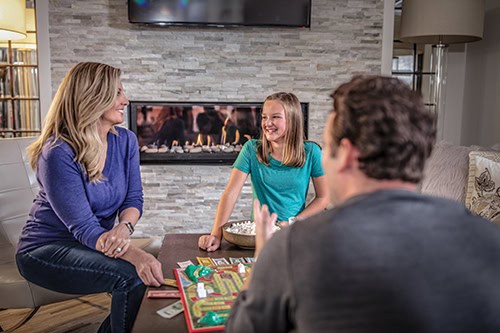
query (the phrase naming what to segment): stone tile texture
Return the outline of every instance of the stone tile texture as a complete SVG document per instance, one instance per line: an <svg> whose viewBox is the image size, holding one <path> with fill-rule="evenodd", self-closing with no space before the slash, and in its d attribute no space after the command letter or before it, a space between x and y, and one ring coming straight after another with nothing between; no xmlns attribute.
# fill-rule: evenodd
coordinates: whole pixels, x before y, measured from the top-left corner
<svg viewBox="0 0 500 333"><path fill-rule="evenodd" d="M330 94L336 86L357 73L380 73L381 65L383 0L312 0L311 28L230 27L223 28L207 27L166 27L132 24L128 22L126 0L49 0L49 25L51 58L52 88L54 94L66 72L75 64L81 61L104 62L123 69L122 80L129 100L172 101L201 101L248 102L263 101L267 95L279 91L289 91L295 93L301 101L309 103L309 139L320 142L325 119L331 108ZM208 232L211 228L219 198L228 180L231 167L226 165L143 165L141 169L143 178L145 201L143 218L137 227L137 234L160 237L167 232ZM230 219L243 219L250 217L251 187L248 181Z"/></svg>

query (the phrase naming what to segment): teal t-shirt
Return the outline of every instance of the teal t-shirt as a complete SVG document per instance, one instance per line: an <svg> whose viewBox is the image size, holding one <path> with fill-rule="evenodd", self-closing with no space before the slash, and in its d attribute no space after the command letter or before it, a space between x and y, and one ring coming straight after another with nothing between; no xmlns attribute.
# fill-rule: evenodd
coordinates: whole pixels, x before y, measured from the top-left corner
<svg viewBox="0 0 500 333"><path fill-rule="evenodd" d="M279 161L271 157L269 166L259 162L257 156L257 147L260 142L253 139L244 144L233 166L244 173L250 174L252 183L253 198L258 198L261 204L268 204L270 211L278 214L278 221L287 221L289 217L298 215L305 207L307 194L311 177L316 178L325 175L321 164L321 149L315 142L304 142L306 157L303 167L292 167L284 165Z"/></svg>

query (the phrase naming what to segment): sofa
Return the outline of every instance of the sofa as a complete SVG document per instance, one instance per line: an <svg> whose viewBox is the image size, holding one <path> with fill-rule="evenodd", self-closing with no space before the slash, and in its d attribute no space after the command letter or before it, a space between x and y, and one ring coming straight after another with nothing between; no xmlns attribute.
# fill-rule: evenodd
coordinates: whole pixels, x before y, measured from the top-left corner
<svg viewBox="0 0 500 333"><path fill-rule="evenodd" d="M474 213L500 224L500 144L496 144L490 147L472 146L458 146L443 141L436 144L424 171L424 178L420 185L421 192L426 194L443 197L461 202Z"/></svg>

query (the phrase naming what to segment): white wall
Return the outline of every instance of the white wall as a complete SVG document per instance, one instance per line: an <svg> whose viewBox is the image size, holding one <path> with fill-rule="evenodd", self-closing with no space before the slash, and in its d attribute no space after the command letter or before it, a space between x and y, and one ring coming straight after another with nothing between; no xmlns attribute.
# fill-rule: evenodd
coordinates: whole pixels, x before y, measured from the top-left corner
<svg viewBox="0 0 500 333"><path fill-rule="evenodd" d="M52 99L50 64L50 53L49 30L48 7L48 0L36 0L36 13L38 49L39 78L40 96L40 101L41 119L44 120L51 103Z"/></svg>
<svg viewBox="0 0 500 333"><path fill-rule="evenodd" d="M444 111L440 116L438 123L438 140L443 140L458 145L461 143L463 118L463 97L465 86L465 62L466 58L465 45L451 45L448 50L447 65L448 69L446 78Z"/></svg>
<svg viewBox="0 0 500 333"><path fill-rule="evenodd" d="M487 146L500 142L500 0L486 0L486 6L484 36L482 41L468 44L466 49L465 64L465 75L463 95L463 109L461 143L465 145L476 144ZM453 97L460 100L460 91L456 91Z"/></svg>

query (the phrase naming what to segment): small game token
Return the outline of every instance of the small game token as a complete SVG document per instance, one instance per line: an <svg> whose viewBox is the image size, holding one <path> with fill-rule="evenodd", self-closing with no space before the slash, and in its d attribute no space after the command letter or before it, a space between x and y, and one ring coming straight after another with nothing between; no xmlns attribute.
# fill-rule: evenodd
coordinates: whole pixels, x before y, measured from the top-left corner
<svg viewBox="0 0 500 333"><path fill-rule="evenodd" d="M245 259L243 258L236 258L230 257L229 260L231 264L245 263Z"/></svg>
<svg viewBox="0 0 500 333"><path fill-rule="evenodd" d="M178 266L181 268L185 268L190 265L194 265L192 261L190 260L186 260L188 261L177 262Z"/></svg>
<svg viewBox="0 0 500 333"><path fill-rule="evenodd" d="M165 278L164 280L164 284L168 286L174 287L178 287L177 282L175 279Z"/></svg>
<svg viewBox="0 0 500 333"><path fill-rule="evenodd" d="M228 260L225 258L212 258L212 262L213 261L215 265L219 266L220 265L228 265L230 264Z"/></svg>
<svg viewBox="0 0 500 333"><path fill-rule="evenodd" d="M198 293L198 298L207 298L207 291L204 289L199 289L201 290L196 290L197 295Z"/></svg>
<svg viewBox="0 0 500 333"><path fill-rule="evenodd" d="M206 298L207 296L207 292L205 288L204 283L197 283L197 292L198 298Z"/></svg>
<svg viewBox="0 0 500 333"><path fill-rule="evenodd" d="M215 265L211 258L207 257L197 257L198 263L203 266L206 266L211 267L215 266Z"/></svg>
<svg viewBox="0 0 500 333"><path fill-rule="evenodd" d="M238 273L240 274L244 274L246 271L245 265L241 263L239 263L238 266Z"/></svg>
<svg viewBox="0 0 500 333"><path fill-rule="evenodd" d="M180 292L177 290L148 290L147 294L147 298L180 298Z"/></svg>
<svg viewBox="0 0 500 333"><path fill-rule="evenodd" d="M158 310L157 314L164 318L170 319L177 315L183 311L182 301L178 300L180 301L178 301L163 308Z"/></svg>

